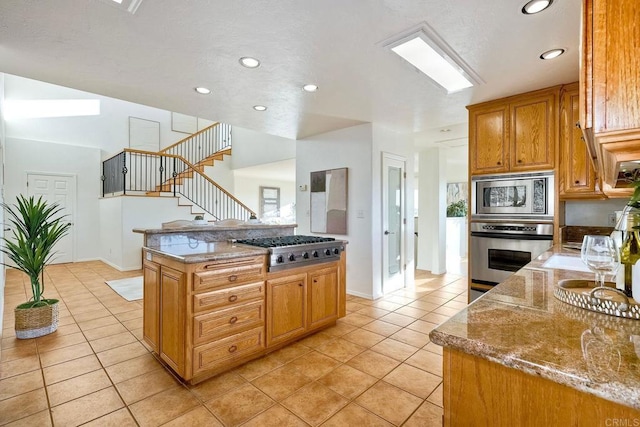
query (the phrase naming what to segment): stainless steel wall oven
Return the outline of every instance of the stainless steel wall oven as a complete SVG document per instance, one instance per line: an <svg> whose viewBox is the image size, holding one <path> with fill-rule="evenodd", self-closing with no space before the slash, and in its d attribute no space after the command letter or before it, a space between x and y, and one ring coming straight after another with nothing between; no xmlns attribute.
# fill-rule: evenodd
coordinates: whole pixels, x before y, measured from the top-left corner
<svg viewBox="0 0 640 427"><path fill-rule="evenodd" d="M552 246L553 242L554 196L554 172L542 172L540 173L500 175L476 177L472 177L471 220L470 227L471 301L495 285L501 282Z"/></svg>

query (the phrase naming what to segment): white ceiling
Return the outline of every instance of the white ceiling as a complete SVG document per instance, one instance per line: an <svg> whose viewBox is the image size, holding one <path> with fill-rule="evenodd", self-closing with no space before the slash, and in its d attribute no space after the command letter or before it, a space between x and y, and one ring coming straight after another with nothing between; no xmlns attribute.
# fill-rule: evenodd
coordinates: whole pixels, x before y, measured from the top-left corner
<svg viewBox="0 0 640 427"><path fill-rule="evenodd" d="M449 138L436 132L441 128L467 122L466 105L575 80L578 76L578 56L580 4L579 0L555 0L551 8L537 15L525 16L519 11L526 0L322 0L226 0L144 0L134 15L110 5L108 0L0 1L0 71L217 121L288 138L300 138L364 122L374 122L399 132L415 134L417 144ZM381 42L423 22L428 23L486 83L450 96L382 46ZM537 59L541 52L558 46L567 49L566 54L550 62ZM241 68L237 60L242 56L254 56L263 62L258 69ZM301 91L302 84L315 82L321 90L313 95ZM192 88L203 85L214 91L208 96L198 95ZM260 113L251 109L256 104L267 105L268 111Z"/></svg>

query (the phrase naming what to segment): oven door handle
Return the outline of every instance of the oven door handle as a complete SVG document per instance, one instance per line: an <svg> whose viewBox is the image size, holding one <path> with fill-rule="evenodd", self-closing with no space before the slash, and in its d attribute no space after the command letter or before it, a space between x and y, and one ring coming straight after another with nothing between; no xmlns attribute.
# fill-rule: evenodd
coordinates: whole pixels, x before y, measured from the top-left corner
<svg viewBox="0 0 640 427"><path fill-rule="evenodd" d="M553 240L553 236L547 235L540 235L518 234L497 233L477 232L471 232L471 237L492 238L502 239L523 240Z"/></svg>

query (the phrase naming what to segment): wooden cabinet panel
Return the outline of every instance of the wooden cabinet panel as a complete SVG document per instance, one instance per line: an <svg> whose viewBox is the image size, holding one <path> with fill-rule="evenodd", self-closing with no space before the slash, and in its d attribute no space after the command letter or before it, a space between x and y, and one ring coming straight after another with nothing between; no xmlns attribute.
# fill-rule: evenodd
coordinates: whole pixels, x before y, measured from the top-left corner
<svg viewBox="0 0 640 427"><path fill-rule="evenodd" d="M638 46L640 42L640 8L637 0L593 0L593 19L592 61L593 73L593 126L596 133L640 128L640 55L638 55Z"/></svg>
<svg viewBox="0 0 640 427"><path fill-rule="evenodd" d="M338 277L338 271L337 267L331 267L309 274L308 307L309 318L308 323L308 328L311 329L333 322L338 318L338 304L339 300Z"/></svg>
<svg viewBox="0 0 640 427"><path fill-rule="evenodd" d="M158 353L160 323L159 325L160 281L160 266L156 263L144 260L143 269L144 278L143 281L143 338L150 346L154 352Z"/></svg>
<svg viewBox="0 0 640 427"><path fill-rule="evenodd" d="M469 141L469 151L471 158L470 166L472 174L482 174L506 172L509 166L508 161L508 146L509 110L508 105L491 105L470 109L469 132L470 136Z"/></svg>
<svg viewBox="0 0 640 427"><path fill-rule="evenodd" d="M193 371L194 375L199 374L231 362L233 359L237 359L264 349L264 328L259 327L207 344L195 347L193 350Z"/></svg>
<svg viewBox="0 0 640 427"><path fill-rule="evenodd" d="M266 269L264 257L239 258L235 263L230 260L218 261L210 263L205 263L197 267L193 280L193 291L201 291L207 289L218 287L222 287L254 281L258 281L264 279Z"/></svg>
<svg viewBox="0 0 640 427"><path fill-rule="evenodd" d="M469 106L469 159L471 176L496 173L553 170L556 166L558 123L557 119L560 87L558 86Z"/></svg>
<svg viewBox="0 0 640 427"><path fill-rule="evenodd" d="M443 354L443 392L444 426L566 426L601 426L621 420L633 424L633 420L640 420L640 411L608 401L555 382L445 347Z"/></svg>
<svg viewBox="0 0 640 427"><path fill-rule="evenodd" d="M193 338L194 345L197 345L212 341L219 338L238 333L244 330L256 327L264 324L264 302L262 300L227 309L214 311L194 317Z"/></svg>
<svg viewBox="0 0 640 427"><path fill-rule="evenodd" d="M262 300L265 295L265 286L263 281L261 282L253 283L246 285L241 285L233 286L223 289L193 295L193 311L196 313L236 304L244 303L254 300Z"/></svg>
<svg viewBox="0 0 640 427"><path fill-rule="evenodd" d="M162 265L160 280L160 304L161 308L160 313L160 356L174 371L180 375L185 375L185 331L186 327L185 316L186 305L185 304L185 295L186 291L185 274L179 271L163 266Z"/></svg>
<svg viewBox="0 0 640 427"><path fill-rule="evenodd" d="M556 117L557 113L556 106L557 100L555 91L541 96L510 102L511 121L510 128L511 158L510 171L521 171L551 169L555 164Z"/></svg>
<svg viewBox="0 0 640 427"><path fill-rule="evenodd" d="M605 197L601 190L591 159L589 151L583 138L582 131L577 125L580 118L580 97L576 83L563 88L561 100L561 132L560 136L561 152L559 169L560 173L559 189L561 199L582 199L601 198Z"/></svg>
<svg viewBox="0 0 640 427"><path fill-rule="evenodd" d="M306 323L307 273L302 273L275 279L267 280L267 346L289 339L306 331Z"/></svg>

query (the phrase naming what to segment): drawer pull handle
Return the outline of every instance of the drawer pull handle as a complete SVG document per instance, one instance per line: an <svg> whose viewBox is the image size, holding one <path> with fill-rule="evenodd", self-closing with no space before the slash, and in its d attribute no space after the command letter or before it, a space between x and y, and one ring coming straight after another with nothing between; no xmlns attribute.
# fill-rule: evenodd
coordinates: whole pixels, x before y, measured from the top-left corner
<svg viewBox="0 0 640 427"><path fill-rule="evenodd" d="M232 345L228 350L229 353L235 353L233 352L237 351L237 347L236 345Z"/></svg>
<svg viewBox="0 0 640 427"><path fill-rule="evenodd" d="M238 319L236 316L232 316L234 317L230 318L229 323L232 324L236 323Z"/></svg>
<svg viewBox="0 0 640 427"><path fill-rule="evenodd" d="M238 298L238 296L234 294L235 295L231 295L228 299L229 302L235 302Z"/></svg>
<svg viewBox="0 0 640 427"><path fill-rule="evenodd" d="M236 275L233 275L229 276L228 280L231 282L233 282L237 280L238 276Z"/></svg>
<svg viewBox="0 0 640 427"><path fill-rule="evenodd" d="M217 265L215 264L209 264L211 265L206 265L205 264L204 269L208 269L213 268Z"/></svg>

